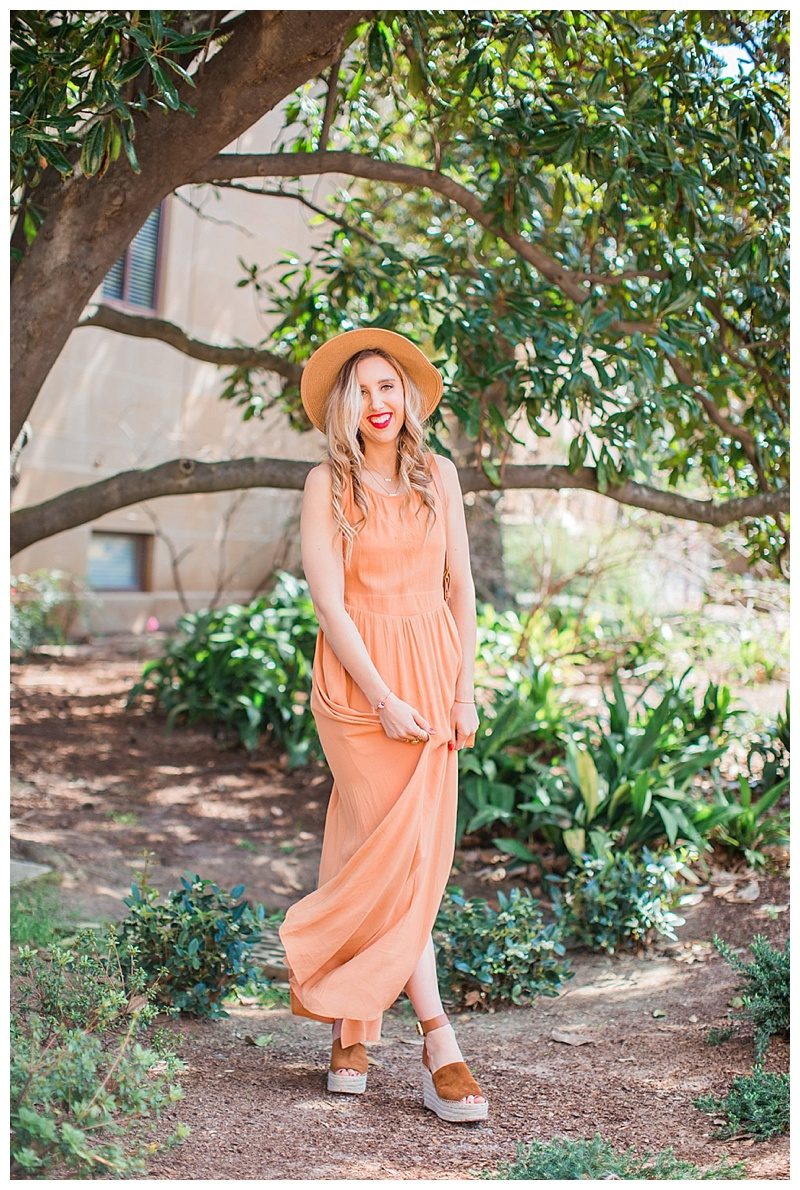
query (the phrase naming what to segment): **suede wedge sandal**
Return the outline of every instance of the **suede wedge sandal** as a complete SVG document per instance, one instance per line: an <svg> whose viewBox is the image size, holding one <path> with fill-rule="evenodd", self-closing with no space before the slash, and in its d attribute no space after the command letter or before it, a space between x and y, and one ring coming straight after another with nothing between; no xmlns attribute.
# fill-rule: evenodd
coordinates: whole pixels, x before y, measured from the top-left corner
<svg viewBox="0 0 800 1190"><path fill-rule="evenodd" d="M426 1043L423 1039L422 1063L423 1091L424 1107L433 1111L440 1118L449 1122L468 1122L487 1118L489 1105L484 1096L484 1102L461 1102L466 1095L482 1096L483 1092L463 1060L445 1064L435 1070L431 1069ZM450 1023L446 1014L417 1023L423 1037L434 1029Z"/></svg>
<svg viewBox="0 0 800 1190"><path fill-rule="evenodd" d="M327 1075L327 1089L334 1092L354 1094L359 1094L366 1091L368 1063L366 1048L360 1041L346 1047L342 1047L340 1039L336 1038L333 1042L329 1069ZM358 1071L358 1075L342 1074L336 1072L344 1069L353 1069Z"/></svg>

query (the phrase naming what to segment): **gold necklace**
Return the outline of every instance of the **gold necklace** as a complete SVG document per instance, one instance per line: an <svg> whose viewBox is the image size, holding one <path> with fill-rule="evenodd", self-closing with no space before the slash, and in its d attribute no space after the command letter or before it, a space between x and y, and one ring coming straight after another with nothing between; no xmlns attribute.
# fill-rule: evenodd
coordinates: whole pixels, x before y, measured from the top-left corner
<svg viewBox="0 0 800 1190"><path fill-rule="evenodd" d="M397 480L398 476L386 478L379 475L371 468L364 463L362 466L377 478L387 484ZM386 492L390 495L398 495L401 488L394 492Z"/></svg>

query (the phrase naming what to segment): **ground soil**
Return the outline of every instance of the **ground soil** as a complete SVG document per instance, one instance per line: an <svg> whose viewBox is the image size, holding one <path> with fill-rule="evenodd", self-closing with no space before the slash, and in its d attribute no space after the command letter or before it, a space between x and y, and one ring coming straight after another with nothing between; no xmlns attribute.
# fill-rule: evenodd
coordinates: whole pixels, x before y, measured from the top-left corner
<svg viewBox="0 0 800 1190"><path fill-rule="evenodd" d="M569 950L575 976L557 997L494 1013L464 1014L456 1022L462 1049L491 1104L489 1121L465 1127L445 1124L421 1108L420 1045L405 998L385 1014L382 1040L370 1046L369 1088L363 1097L327 1094L328 1026L244 1002L220 1022L185 1020L173 1024L187 1068L180 1079L186 1096L159 1123L165 1137L179 1119L192 1127L187 1141L152 1160L151 1179L468 1179L514 1154L517 1141L602 1136L617 1147L656 1151L671 1145L678 1156L708 1168L725 1155L744 1162L750 1179L789 1178L789 1137L756 1142L748 1138L714 1139L715 1120L691 1103L700 1094L724 1095L733 1077L752 1069L752 1042L746 1035L713 1047L705 1040L710 1027L725 1025L738 978L710 943L714 933L743 949L758 932L780 947L788 935L788 873L724 875L731 861L718 854L674 944L662 939L640 957ZM60 872L63 901L84 922L124 916L123 899L146 851L155 887L167 892L187 869L229 887L244 882L250 900L283 909L315 886L321 834L330 783L326 768L315 765L288 771L280 756L221 750L209 729L183 729L167 736L160 718L122 705L142 662L113 643L13 666L12 855L51 864ZM520 880L489 847L458 850L451 882L486 898ZM766 1064L769 1070L788 1071L788 1042L774 1038Z"/></svg>

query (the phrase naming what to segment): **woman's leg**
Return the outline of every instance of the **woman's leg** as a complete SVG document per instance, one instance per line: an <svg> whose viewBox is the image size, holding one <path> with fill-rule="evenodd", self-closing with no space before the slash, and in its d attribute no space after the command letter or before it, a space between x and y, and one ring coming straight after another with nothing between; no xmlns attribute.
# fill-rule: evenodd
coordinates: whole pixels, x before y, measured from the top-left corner
<svg viewBox="0 0 800 1190"><path fill-rule="evenodd" d="M433 938L429 937L428 942L415 970L404 989L412 1002L417 1018L421 1021L440 1015L443 1011L438 984ZM448 1024L432 1030L426 1034L426 1048L434 1070L450 1062L463 1061L463 1056L459 1047L452 1025ZM470 1095L464 1098L464 1102L483 1102L485 1097Z"/></svg>
<svg viewBox="0 0 800 1190"><path fill-rule="evenodd" d="M339 1018L334 1021L332 1028L332 1041L341 1037L342 1019ZM359 1075L360 1072L352 1068L341 1067L335 1070L335 1073L340 1074L345 1074L355 1076Z"/></svg>

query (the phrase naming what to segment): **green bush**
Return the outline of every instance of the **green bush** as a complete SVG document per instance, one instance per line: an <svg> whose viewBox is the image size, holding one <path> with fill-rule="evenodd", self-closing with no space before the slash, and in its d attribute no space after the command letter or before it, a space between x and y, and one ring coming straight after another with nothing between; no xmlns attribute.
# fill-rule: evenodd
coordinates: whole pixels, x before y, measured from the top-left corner
<svg viewBox="0 0 800 1190"><path fill-rule="evenodd" d="M675 928L685 921L674 911L681 903L684 894L679 882L680 873L699 856L690 845L655 853L645 846L636 852L620 850L613 844L601 858L586 853L563 877L552 878L554 897L565 913L565 927L576 941L592 949L613 953L619 949L637 947L647 943L655 932L675 940Z"/></svg>
<svg viewBox="0 0 800 1190"><path fill-rule="evenodd" d="M609 832L616 832L621 846L631 850L664 838L673 845L680 839L693 843L700 850L711 848L707 835L738 812L735 805L706 802L698 796L695 783L700 774L715 767L726 746L722 741L728 720L741 712L731 707L728 690L710 682L698 707L692 694L681 689L689 670L678 680L672 680L654 707L644 706L637 715L627 702L617 674L612 675L612 692L603 691L608 718L591 717L577 726L561 763L545 765L531 759L527 800L518 801L519 810L527 812L530 832L539 831L552 846L576 859L588 851L601 856ZM494 839L496 847L529 863L537 857L525 839Z"/></svg>
<svg viewBox="0 0 800 1190"><path fill-rule="evenodd" d="M81 1178L129 1177L146 1172L147 1159L161 1147L153 1140L152 1122L183 1094L174 1077L184 1068L173 1048L171 1035L164 1028L152 1030L148 1044L142 1043L158 1012L144 972L135 966L124 983L112 930L103 939L88 930L80 932L71 949L53 947L46 955L26 946L12 963L11 1062L11 1176L22 1179L73 1176ZM185 1125L178 1125L162 1147L172 1147L189 1133Z"/></svg>
<svg viewBox="0 0 800 1190"><path fill-rule="evenodd" d="M90 606L96 605L97 601L79 577L62 570L39 569L30 573L11 577L11 604L10 649L26 658L38 646L44 644L64 644L79 615Z"/></svg>
<svg viewBox="0 0 800 1190"><path fill-rule="evenodd" d="M725 1121L712 1135L719 1138L725 1138L738 1134L749 1134L759 1141L788 1132L790 1119L789 1084L789 1074L767 1073L760 1064L756 1064L751 1074L735 1076L726 1096L718 1098L710 1094L696 1098L692 1102L700 1110L716 1115L724 1115Z"/></svg>
<svg viewBox="0 0 800 1190"><path fill-rule="evenodd" d="M789 779L790 771L790 692L788 688L785 695L784 710L777 715L775 722L764 731L758 734L752 742L747 755L747 764L751 777L756 777L759 790L768 791L775 785ZM760 770L756 775L753 771L753 759L756 755L760 759Z"/></svg>
<svg viewBox="0 0 800 1190"><path fill-rule="evenodd" d="M275 588L267 598L258 598L246 606L238 605L183 615L177 623L182 635L171 642L164 657L146 662L141 677L128 694L127 707L147 694L166 712L168 731L177 723L209 722L215 724L227 739L240 741L251 752L266 738L286 751L290 769L322 754L309 705L313 660L318 624L306 582L280 571Z"/></svg>
<svg viewBox="0 0 800 1190"><path fill-rule="evenodd" d="M445 997L466 1007L510 1002L516 1004L528 1003L540 995L556 996L562 983L575 975L566 961L560 922L544 924L539 901L533 898L529 889L512 888L509 895L498 892L499 911L480 898L465 899L461 888L449 888L438 913L434 929L440 986Z"/></svg>
<svg viewBox="0 0 800 1190"><path fill-rule="evenodd" d="M790 813L788 804L773 812L773 808L780 798L788 794L789 784L788 774L769 788L754 802L752 795L752 787L745 774L740 774L734 787L719 790L716 795L718 803L727 807L731 810L712 832L712 839L734 852L741 853L750 867L756 869L765 867L768 862L767 848L785 846L789 843ZM738 796L733 792L738 789Z"/></svg>
<svg viewBox="0 0 800 1190"><path fill-rule="evenodd" d="M747 755L747 773L738 776L734 787L722 788L718 794L719 801L734 806L733 812L713 831L715 840L731 850L743 855L750 867L757 868L765 866L768 860L767 847L785 847L789 841L790 812L789 808L790 754L790 697L787 689L784 710L766 730L758 733L750 742Z"/></svg>
<svg viewBox="0 0 800 1190"><path fill-rule="evenodd" d="M260 941L265 912L261 903L253 909L247 900L238 900L246 887L240 884L227 893L211 881L189 873L180 878L183 888L169 892L166 904L158 904L159 893L149 883L145 872L140 883L133 883L131 895L123 899L131 912L114 926L123 973L127 979L139 967L153 980L157 980L157 1000L187 1014L214 1019L228 1016L221 1003L225 995L259 978L259 969L249 961L252 947Z"/></svg>
<svg viewBox="0 0 800 1190"><path fill-rule="evenodd" d="M13 946L45 946L73 933L78 915L62 903L59 896L58 877L51 873L35 880L12 886L10 892L9 911L10 941Z"/></svg>
<svg viewBox="0 0 800 1190"><path fill-rule="evenodd" d="M534 1141L527 1144L518 1143L515 1160L500 1163L495 1170L473 1171L482 1180L528 1180L532 1182L556 1180L733 1180L747 1177L746 1168L743 1162L730 1163L726 1157L716 1166L703 1170L691 1162L679 1159L671 1146L655 1155L647 1149L640 1157L632 1147L619 1152L597 1132L591 1139L558 1136L546 1141Z"/></svg>
<svg viewBox="0 0 800 1190"><path fill-rule="evenodd" d="M473 747L459 751L459 800L456 838L459 844L465 835L479 832L498 822L517 833L528 833L530 816L519 804L524 801L534 759L561 749L573 722L557 696L553 672L544 667L508 683L508 688L497 691L488 705L481 708L481 716Z"/></svg>
<svg viewBox="0 0 800 1190"><path fill-rule="evenodd" d="M715 934L712 940L715 947L732 968L743 978L740 986L741 1014L734 1022L736 1033L744 1020L750 1021L753 1031L756 1063L760 1062L766 1054L771 1038L775 1035L788 1035L790 1024L790 971L789 942L787 938L783 951L774 949L765 935L756 935L750 943L753 958L752 962L746 963L735 953L731 945Z"/></svg>

